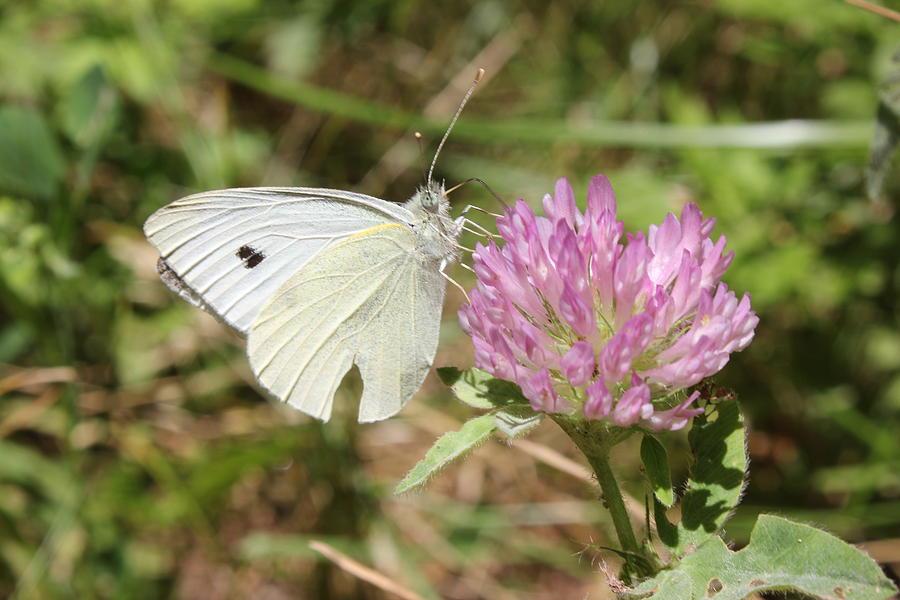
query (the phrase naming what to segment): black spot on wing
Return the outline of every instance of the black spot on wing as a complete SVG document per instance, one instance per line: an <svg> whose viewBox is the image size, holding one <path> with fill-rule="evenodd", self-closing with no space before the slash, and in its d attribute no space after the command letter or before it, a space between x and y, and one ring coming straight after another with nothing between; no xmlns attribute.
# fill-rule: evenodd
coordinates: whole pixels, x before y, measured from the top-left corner
<svg viewBox="0 0 900 600"><path fill-rule="evenodd" d="M238 258L244 262L245 268L249 269L253 268L262 262L267 257L261 251L257 250L250 246L244 245L239 248L235 254Z"/></svg>

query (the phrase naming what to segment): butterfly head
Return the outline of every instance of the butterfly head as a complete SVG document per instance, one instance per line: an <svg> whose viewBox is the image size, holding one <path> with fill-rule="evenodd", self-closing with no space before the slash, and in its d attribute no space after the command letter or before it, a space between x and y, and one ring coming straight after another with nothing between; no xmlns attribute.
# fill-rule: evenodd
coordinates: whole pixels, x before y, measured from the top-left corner
<svg viewBox="0 0 900 600"><path fill-rule="evenodd" d="M418 201L422 208L427 211L436 214L440 212L442 202L445 206L447 202L446 193L442 184L430 180L426 185L420 188L417 193Z"/></svg>
<svg viewBox="0 0 900 600"><path fill-rule="evenodd" d="M418 188L416 192L404 206L418 216L424 222L442 222L449 219L449 200L443 184L430 180L424 185Z"/></svg>
<svg viewBox="0 0 900 600"><path fill-rule="evenodd" d="M455 259L459 229L449 214L449 201L443 183L429 181L419 189L404 205L412 214L413 218L410 225L415 232L419 240L419 249L424 257L438 260Z"/></svg>

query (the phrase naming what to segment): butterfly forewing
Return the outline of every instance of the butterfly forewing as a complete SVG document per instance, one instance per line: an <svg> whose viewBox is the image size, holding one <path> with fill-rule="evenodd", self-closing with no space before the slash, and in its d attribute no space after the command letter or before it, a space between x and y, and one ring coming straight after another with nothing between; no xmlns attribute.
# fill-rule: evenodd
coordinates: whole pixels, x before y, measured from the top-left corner
<svg viewBox="0 0 900 600"><path fill-rule="evenodd" d="M359 422L379 421L398 412L419 388L430 367L436 351L445 284L436 261L424 259L418 251L416 234L406 225L383 224L354 235L323 250L287 279L262 308L248 335L248 354L255 376L270 392L310 415L327 420L331 414L334 392L353 363L358 364L364 387L359 410Z"/></svg>
<svg viewBox="0 0 900 600"><path fill-rule="evenodd" d="M246 334L265 302L301 267L313 257L337 241L377 226L392 223L409 223L410 212L400 206L370 196L337 190L313 188L237 188L196 194L169 204L152 215L144 225L144 233L160 252L162 261L161 270L170 269L168 285L184 296L186 290L177 288L183 284L202 300L202 307L210 310L240 332Z"/></svg>

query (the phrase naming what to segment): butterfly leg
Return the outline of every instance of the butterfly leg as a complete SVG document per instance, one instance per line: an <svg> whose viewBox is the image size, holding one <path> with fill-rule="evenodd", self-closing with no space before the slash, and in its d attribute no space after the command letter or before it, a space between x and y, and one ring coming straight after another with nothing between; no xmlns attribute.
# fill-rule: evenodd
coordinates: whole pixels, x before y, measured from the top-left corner
<svg viewBox="0 0 900 600"><path fill-rule="evenodd" d="M502 217L503 215L488 211L478 206L470 204L463 208L460 214L456 219L457 223L460 219L464 219L466 214L470 210L474 210L493 217L498 218Z"/></svg>
<svg viewBox="0 0 900 600"><path fill-rule="evenodd" d="M458 217L453 221L458 231L464 230L482 237L494 237L494 234L479 224L471 220L466 217L467 212L471 209L479 211L497 218L501 216L494 213L489 212L474 205L467 205L462 211ZM469 226L476 228L474 229L470 228Z"/></svg>
<svg viewBox="0 0 900 600"><path fill-rule="evenodd" d="M443 277L449 282L462 292L463 296L464 296L467 303L472 303L466 291L461 284L441 270L440 272Z"/></svg>

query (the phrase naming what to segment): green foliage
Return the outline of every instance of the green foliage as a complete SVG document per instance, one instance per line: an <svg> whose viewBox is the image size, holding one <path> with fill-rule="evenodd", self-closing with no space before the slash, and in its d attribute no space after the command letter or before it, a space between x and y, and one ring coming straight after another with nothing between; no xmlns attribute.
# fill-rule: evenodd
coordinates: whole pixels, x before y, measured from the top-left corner
<svg viewBox="0 0 900 600"><path fill-rule="evenodd" d="M688 600L708 598L719 600L741 600L757 593L766 591L797 592L825 600L848 598L863 600L881 600L891 597L898 589L884 574L875 562L864 553L834 536L821 530L772 515L761 515L751 534L749 544L738 552L731 551L720 538L714 537L683 559L677 566L643 582L624 596L628 598L652 598L660 600Z"/></svg>
<svg viewBox="0 0 900 600"><path fill-rule="evenodd" d="M496 428L493 415L487 414L468 420L460 430L447 432L440 437L428 451L423 460L416 464L412 469L396 487L393 493L398 494L404 493L425 485L434 475L453 461L463 456L488 439Z"/></svg>
<svg viewBox="0 0 900 600"><path fill-rule="evenodd" d="M474 408L485 410L494 410L494 417L496 428L510 438L523 436L539 424L543 417L532 410L529 403L515 383L494 378L488 373L480 369L474 368L463 371L454 367L438 367L437 372L442 381L449 386L457 399Z"/></svg>
<svg viewBox="0 0 900 600"><path fill-rule="evenodd" d="M674 502L674 495L667 453L664 446L651 434L644 434L641 443L640 453L644 469L656 499L667 507L671 507Z"/></svg>
<svg viewBox="0 0 900 600"><path fill-rule="evenodd" d="M694 463L686 492L681 502L682 523L676 527L670 524L665 514L664 500L655 499L657 532L660 540L671 552L668 565L657 569L632 589L620 594L626 598L656 598L741 600L759 592L772 591L793 591L828 600L840 598L883 599L897 593L897 588L869 556L833 535L816 528L771 515L761 515L750 536L749 545L736 552L732 551L718 534L738 502L748 464L745 457L743 420L734 397L716 398L715 387L707 385L704 393L712 409L696 420L689 436ZM645 465L658 463L665 452L651 436L645 436L640 450ZM653 476L647 468L649 479L663 479L661 475ZM626 563L630 569L635 561L626 556Z"/></svg>
<svg viewBox="0 0 900 600"><path fill-rule="evenodd" d="M465 455L488 438L497 429L511 439L524 436L541 422L542 415L533 411L518 386L511 382L494 378L483 370L473 368L465 371L452 367L439 367L437 372L442 381L451 388L456 398L475 408L492 410L491 413L468 420L459 431L451 431L441 436L428 451L424 459L417 463L395 489L393 493L398 494L423 486L438 472L455 460Z"/></svg>
<svg viewBox="0 0 900 600"><path fill-rule="evenodd" d="M488 373L480 369L474 368L463 371L453 367L440 367L436 370L443 383L449 386L457 399L475 408L482 409L499 409L517 406L528 406L528 401L524 397L516 383L494 378Z"/></svg>
<svg viewBox="0 0 900 600"><path fill-rule="evenodd" d="M657 503L655 513L660 540L678 557L690 552L712 537L716 536L739 502L747 474L748 466L744 422L736 399L727 397L710 403L707 413L695 418L689 436L693 461L684 496L680 499L681 521L677 528L670 525L661 506Z"/></svg>
<svg viewBox="0 0 900 600"><path fill-rule="evenodd" d="M101 66L95 65L69 88L59 106L61 129L81 148L91 148L97 146L102 139L110 133L118 115L118 95Z"/></svg>
<svg viewBox="0 0 900 600"><path fill-rule="evenodd" d="M880 91L877 111L875 128L866 176L867 191L870 198L874 200L880 195L894 152L900 142L900 50L893 57L892 66L885 78Z"/></svg>
<svg viewBox="0 0 900 600"><path fill-rule="evenodd" d="M47 199L54 193L63 176L65 167L58 143L42 114L34 109L13 105L0 106L0 189L32 198Z"/></svg>

